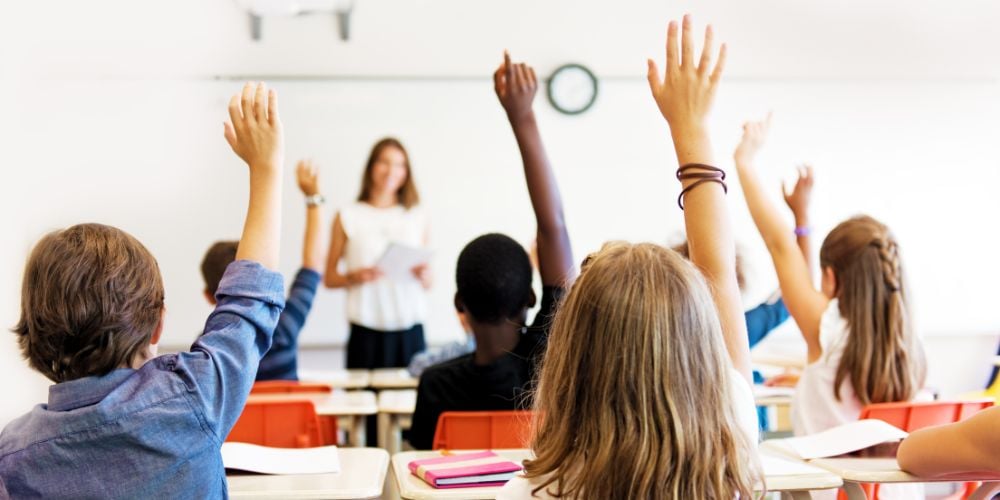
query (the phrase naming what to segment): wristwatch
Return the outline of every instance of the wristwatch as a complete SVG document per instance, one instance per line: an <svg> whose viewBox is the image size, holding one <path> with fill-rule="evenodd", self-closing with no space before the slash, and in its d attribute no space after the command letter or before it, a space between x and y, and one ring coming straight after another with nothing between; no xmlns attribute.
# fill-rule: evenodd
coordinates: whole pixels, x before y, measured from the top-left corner
<svg viewBox="0 0 1000 500"><path fill-rule="evenodd" d="M308 197L307 195L305 199L307 207L314 207L323 205L326 201L324 196L321 194L315 194Z"/></svg>

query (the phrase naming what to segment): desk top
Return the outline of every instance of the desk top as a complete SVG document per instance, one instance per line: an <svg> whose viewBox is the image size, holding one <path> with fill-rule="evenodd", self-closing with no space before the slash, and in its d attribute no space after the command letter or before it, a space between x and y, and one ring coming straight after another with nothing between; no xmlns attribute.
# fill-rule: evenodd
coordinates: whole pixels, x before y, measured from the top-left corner
<svg viewBox="0 0 1000 500"><path fill-rule="evenodd" d="M414 460L438 456L437 451L415 451L396 454L392 458L392 467L401 498L411 500L494 499L501 487L484 487L441 489L435 489L409 472L408 463ZM761 458L767 486L769 491L801 491L831 489L839 487L843 484L840 477L827 470L769 454L762 454ZM494 450L497 454L517 463L532 456L530 450L524 449L514 450Z"/></svg>
<svg viewBox="0 0 1000 500"><path fill-rule="evenodd" d="M338 416L345 415L372 415L377 413L377 407L375 393L368 391L335 391L331 393L301 393L279 394L253 394L248 398L248 402L259 401L312 401L318 415Z"/></svg>
<svg viewBox="0 0 1000 500"><path fill-rule="evenodd" d="M335 389L363 389L369 386L371 375L371 371L362 369L352 369L348 370L298 370L299 381L306 382L322 383L329 385Z"/></svg>
<svg viewBox="0 0 1000 500"><path fill-rule="evenodd" d="M419 379L412 377L406 369L400 368L386 368L384 369L375 369L371 371L370 387L377 389L415 389L418 385Z"/></svg>
<svg viewBox="0 0 1000 500"><path fill-rule="evenodd" d="M385 413L411 415L415 409L417 395L416 390L410 389L402 390L388 390L380 391L378 395L378 409L379 413Z"/></svg>
<svg viewBox="0 0 1000 500"><path fill-rule="evenodd" d="M232 474L227 475L229 494L231 498L278 499L337 499L376 498L381 497L389 463L389 456L385 450L374 448L338 448L341 467L340 473L293 475Z"/></svg>
<svg viewBox="0 0 1000 500"><path fill-rule="evenodd" d="M873 483L914 483L937 482L976 481L1000 481L1000 473L979 473L950 475L930 478L915 476L901 470L895 458L826 458L812 460L807 463L826 469L847 481Z"/></svg>

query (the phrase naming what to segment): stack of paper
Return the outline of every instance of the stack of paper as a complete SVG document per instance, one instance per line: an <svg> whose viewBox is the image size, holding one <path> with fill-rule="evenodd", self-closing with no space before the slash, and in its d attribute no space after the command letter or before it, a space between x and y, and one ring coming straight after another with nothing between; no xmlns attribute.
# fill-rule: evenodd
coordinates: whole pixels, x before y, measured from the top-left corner
<svg viewBox="0 0 1000 500"><path fill-rule="evenodd" d="M225 468L267 474L309 474L332 473L340 472L339 458L336 446L327 446L311 448L277 448L237 442L225 442L221 449L223 461Z"/></svg>
<svg viewBox="0 0 1000 500"><path fill-rule="evenodd" d="M866 419L842 425L817 434L800 437L765 441L762 446L805 460L832 457L863 450L880 444L897 442L907 437L907 433L881 420Z"/></svg>
<svg viewBox="0 0 1000 500"><path fill-rule="evenodd" d="M408 464L409 470L434 488L451 488L477 486L498 486L502 485L512 478L514 474L523 469L520 465L505 459L490 451L449 455L426 459L416 460Z"/></svg>

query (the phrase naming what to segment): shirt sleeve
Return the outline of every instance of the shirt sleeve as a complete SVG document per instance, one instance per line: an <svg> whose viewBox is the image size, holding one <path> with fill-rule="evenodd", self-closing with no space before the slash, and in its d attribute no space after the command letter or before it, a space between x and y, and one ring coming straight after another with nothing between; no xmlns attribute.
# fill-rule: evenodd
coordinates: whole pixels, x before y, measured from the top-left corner
<svg viewBox="0 0 1000 500"><path fill-rule="evenodd" d="M751 348L761 341L773 330L782 324L789 316L787 309L780 298L775 303L763 303L745 313L745 317L749 340L749 344Z"/></svg>
<svg viewBox="0 0 1000 500"><path fill-rule="evenodd" d="M437 400L434 390L433 371L421 377L417 391L417 400L408 436L408 440L413 448L419 450L432 450L438 419L443 410Z"/></svg>
<svg viewBox="0 0 1000 500"><path fill-rule="evenodd" d="M196 406L201 410L206 427L215 435L219 442L223 441L241 413L254 380L260 359L270 346L273 332L284 304L282 276L255 262L240 260L229 265L216 291L217 306L206 321L204 334L197 339L189 351L170 358L170 369L182 377L193 397Z"/></svg>
<svg viewBox="0 0 1000 500"><path fill-rule="evenodd" d="M321 277L319 273L311 269L303 268L298 271L292 285L284 309L280 315L274 335L272 348L279 346L284 347L290 347L295 345L299 334L311 309Z"/></svg>

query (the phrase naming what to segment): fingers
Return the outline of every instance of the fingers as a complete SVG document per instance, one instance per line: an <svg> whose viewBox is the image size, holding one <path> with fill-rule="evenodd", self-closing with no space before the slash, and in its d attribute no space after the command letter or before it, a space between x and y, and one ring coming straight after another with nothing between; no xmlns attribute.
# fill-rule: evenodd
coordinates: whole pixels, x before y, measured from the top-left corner
<svg viewBox="0 0 1000 500"><path fill-rule="evenodd" d="M666 53L666 61L665 74L669 74L669 72L679 64L677 41L677 25L676 21L671 21L668 26Z"/></svg>
<svg viewBox="0 0 1000 500"><path fill-rule="evenodd" d="M721 78L724 68L726 59L727 49L727 45L724 43L720 46L718 58L714 69L711 75L710 80L713 85L718 83Z"/></svg>
<svg viewBox="0 0 1000 500"><path fill-rule="evenodd" d="M224 136L228 144L235 150L237 146L237 136L234 128L232 123L228 122L224 122Z"/></svg>
<svg viewBox="0 0 1000 500"><path fill-rule="evenodd" d="M659 75L659 71L655 62L651 59L647 59L648 70L647 71L647 77L651 92L655 95L660 94L661 82Z"/></svg>
<svg viewBox="0 0 1000 500"><path fill-rule="evenodd" d="M711 56L713 48L713 38L714 36L712 26L708 25L706 28L705 33L704 44L702 50L701 59L697 69L699 74L703 75L708 71L711 64Z"/></svg>
<svg viewBox="0 0 1000 500"><path fill-rule="evenodd" d="M694 63L694 45L692 40L691 17L690 15L685 15L682 23L681 46L681 67L691 67Z"/></svg>
<svg viewBox="0 0 1000 500"><path fill-rule="evenodd" d="M254 120L260 123L266 121L266 98L267 92L266 85L262 82L257 84L254 94L254 99L253 114Z"/></svg>
<svg viewBox="0 0 1000 500"><path fill-rule="evenodd" d="M273 126L279 123L278 106L277 94L276 90L272 89L268 91L267 108L267 119L269 124Z"/></svg>
<svg viewBox="0 0 1000 500"><path fill-rule="evenodd" d="M514 78L514 67L511 61L509 52L505 50L504 55L504 71L505 81L508 86L512 85L512 82Z"/></svg>
<svg viewBox="0 0 1000 500"><path fill-rule="evenodd" d="M524 64L516 64L514 72L514 88L518 89L519 91L523 91L525 88L526 74L525 76Z"/></svg>
<svg viewBox="0 0 1000 500"><path fill-rule="evenodd" d="M537 87L537 77L534 68L530 66L526 66L528 74L528 81L529 85L533 88Z"/></svg>
<svg viewBox="0 0 1000 500"><path fill-rule="evenodd" d="M255 88L253 82L247 82L244 86L241 97L241 115L242 117L241 122L245 124L254 121L253 114L253 100Z"/></svg>
<svg viewBox="0 0 1000 500"><path fill-rule="evenodd" d="M230 127L241 127L243 118L241 108L241 98L240 94L235 94L231 97L228 108L230 119Z"/></svg>

